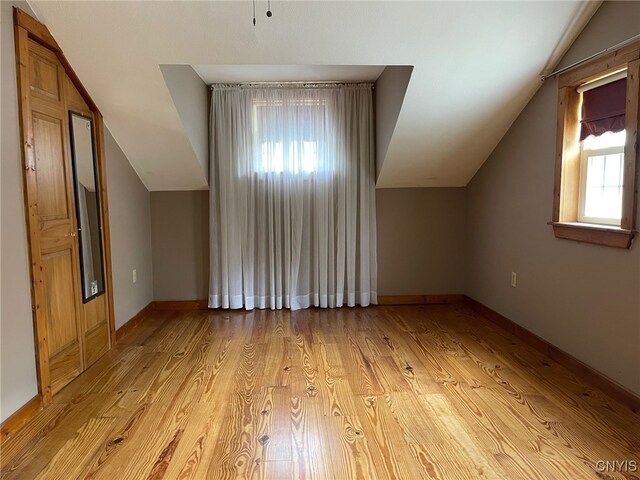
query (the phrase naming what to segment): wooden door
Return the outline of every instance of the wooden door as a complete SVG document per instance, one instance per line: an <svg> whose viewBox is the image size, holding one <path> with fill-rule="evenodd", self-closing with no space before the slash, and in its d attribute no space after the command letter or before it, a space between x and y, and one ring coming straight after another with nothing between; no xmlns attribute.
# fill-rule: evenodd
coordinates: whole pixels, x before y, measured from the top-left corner
<svg viewBox="0 0 640 480"><path fill-rule="evenodd" d="M109 233L109 218L104 157L103 122L100 112L82 85L46 26L14 7L15 38L21 135L23 146L25 209L28 230L33 308L36 344L36 367L42 404L46 406L55 394L111 347L115 338ZM103 266L102 291L93 288L95 280L81 274L79 224L87 221L86 213L79 222L77 213L76 182L80 177L74 167L70 134L70 111L79 113L93 123L94 165L99 177L89 185L83 184L86 203L80 204L84 212L90 204L93 208L95 221L90 225L91 241L101 245L101 258L92 260L91 267ZM91 282L91 295L86 295L87 281ZM84 255L88 257L89 245L85 245ZM83 159L92 157L84 149Z"/></svg>
<svg viewBox="0 0 640 480"><path fill-rule="evenodd" d="M108 350L110 331L108 317L108 305L106 299L106 295L102 294L85 302L83 300L81 308L82 328L84 339L84 353L85 367L89 366ZM68 117L69 112L79 113L92 120L94 131L97 127L95 116L69 77L65 73L64 80L64 90L65 108ZM102 183L102 172L97 171L98 179ZM93 250L97 253L99 246ZM93 145L95 149L97 153L97 145ZM98 137L94 134L94 140ZM103 267L103 272L107 269Z"/></svg>
<svg viewBox="0 0 640 480"><path fill-rule="evenodd" d="M72 168L69 151L69 135L64 93L64 70L54 53L33 41L28 40L28 76L32 157L28 166L27 197L30 205L35 202L35 218L31 218L30 230L31 236L30 241L39 243L40 283L42 304L38 305L43 320L39 326L45 330L44 337L46 344L41 346L39 354L46 356L51 396L84 370L83 353L83 340L80 305L78 244Z"/></svg>

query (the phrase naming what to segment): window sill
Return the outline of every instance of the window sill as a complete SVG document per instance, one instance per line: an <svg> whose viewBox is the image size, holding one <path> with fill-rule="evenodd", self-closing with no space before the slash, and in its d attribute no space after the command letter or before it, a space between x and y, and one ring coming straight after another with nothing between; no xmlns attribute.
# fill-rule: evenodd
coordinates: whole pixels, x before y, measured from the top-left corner
<svg viewBox="0 0 640 480"><path fill-rule="evenodd" d="M595 244L626 249L630 248L634 235L636 232L632 230L626 230L619 227L572 222L549 222L553 227L555 236L559 238L572 240L580 242Z"/></svg>

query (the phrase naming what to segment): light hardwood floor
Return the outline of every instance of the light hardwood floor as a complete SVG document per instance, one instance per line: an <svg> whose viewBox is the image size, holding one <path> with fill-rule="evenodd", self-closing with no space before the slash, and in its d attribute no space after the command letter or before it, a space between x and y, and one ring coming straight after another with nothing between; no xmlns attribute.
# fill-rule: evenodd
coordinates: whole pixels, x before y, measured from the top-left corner
<svg viewBox="0 0 640 480"><path fill-rule="evenodd" d="M463 478L546 479L638 478L640 473L598 473L597 460L640 460L640 417L460 304L422 307L374 307L362 309L232 312L156 312L98 362L56 396L52 404L2 447L2 479L217 479L250 478L382 479Z"/></svg>

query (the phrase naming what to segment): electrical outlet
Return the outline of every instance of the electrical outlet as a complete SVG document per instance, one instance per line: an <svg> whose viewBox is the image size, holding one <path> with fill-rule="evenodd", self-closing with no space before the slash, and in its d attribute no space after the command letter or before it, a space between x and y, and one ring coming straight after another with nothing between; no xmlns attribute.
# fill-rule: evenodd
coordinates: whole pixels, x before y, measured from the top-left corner
<svg viewBox="0 0 640 480"><path fill-rule="evenodd" d="M134 269L132 271L132 282L135 284L137 281L137 271L138 270Z"/></svg>
<svg viewBox="0 0 640 480"><path fill-rule="evenodd" d="M517 277L516 272L511 272L511 286L515 288L517 285Z"/></svg>

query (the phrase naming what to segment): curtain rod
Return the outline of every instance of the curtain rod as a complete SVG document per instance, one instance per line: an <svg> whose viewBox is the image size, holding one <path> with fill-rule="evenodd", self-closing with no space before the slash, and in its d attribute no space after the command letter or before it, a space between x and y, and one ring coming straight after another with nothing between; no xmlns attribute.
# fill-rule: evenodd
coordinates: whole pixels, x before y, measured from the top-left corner
<svg viewBox="0 0 640 480"><path fill-rule="evenodd" d="M325 88L348 87L367 87L374 88L373 82L351 82L353 83L336 81L312 82L306 82L293 81L289 82L261 82L239 83L229 83L211 84L210 87L212 90L216 88Z"/></svg>
<svg viewBox="0 0 640 480"><path fill-rule="evenodd" d="M549 78L565 72L583 64L590 60L610 51L617 49L635 41L635 40L640 39L640 34L638 34L625 40L591 55L583 59L573 63L565 67L559 69L547 75L542 75L541 80L543 82Z"/></svg>

